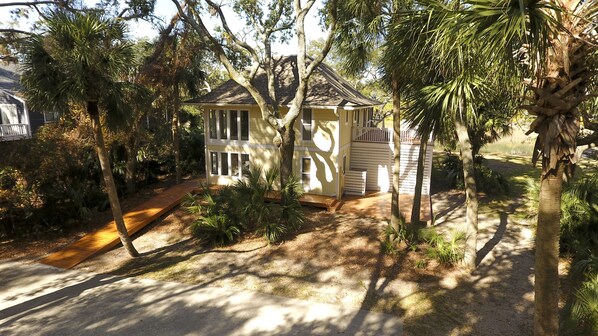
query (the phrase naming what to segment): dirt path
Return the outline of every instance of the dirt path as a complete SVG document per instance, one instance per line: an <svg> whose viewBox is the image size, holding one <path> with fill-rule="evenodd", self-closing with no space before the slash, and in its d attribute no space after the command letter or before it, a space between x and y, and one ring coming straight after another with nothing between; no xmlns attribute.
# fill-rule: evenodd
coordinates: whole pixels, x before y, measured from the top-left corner
<svg viewBox="0 0 598 336"><path fill-rule="evenodd" d="M483 207L480 215L479 268L472 276L457 270L449 270L431 262L426 269L417 268L417 261L422 258L421 252L407 252L393 258L381 252L379 240L385 226L384 222L355 214L330 214L314 209L308 211L309 220L305 229L292 239L280 245L267 245L262 237L248 237L241 242L224 248L210 249L200 246L191 237L188 226L194 219L181 209L173 211L135 240L135 245L144 256L136 260L128 259L121 249L116 249L81 265L82 270L234 288L371 310L398 315L403 318L406 335L523 335L531 333L533 296L532 273L533 259L530 228L517 222L515 211L521 205L516 201L508 207L498 204ZM453 192L444 192L434 195L434 205L437 229L447 232L464 225L463 218L464 210L462 194ZM357 327L362 321L357 318L350 323Z"/></svg>

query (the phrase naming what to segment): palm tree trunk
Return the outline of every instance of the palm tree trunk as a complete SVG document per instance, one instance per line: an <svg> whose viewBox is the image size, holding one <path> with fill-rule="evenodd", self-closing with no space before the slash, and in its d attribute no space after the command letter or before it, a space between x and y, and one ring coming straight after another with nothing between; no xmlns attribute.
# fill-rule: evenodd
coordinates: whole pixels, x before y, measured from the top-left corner
<svg viewBox="0 0 598 336"><path fill-rule="evenodd" d="M417 167L416 176L415 192L413 202L411 216L411 225L418 225L420 222L421 204L423 183L424 175L426 151L427 147L427 136L421 137Z"/></svg>
<svg viewBox="0 0 598 336"><path fill-rule="evenodd" d="M463 164L464 181L466 196L466 239L464 261L464 265L470 270L474 270L476 266L477 246L478 220L478 209L477 188L475 179L474 160L473 161L472 147L465 121L464 111L460 111L455 117L455 126Z"/></svg>
<svg viewBox="0 0 598 336"><path fill-rule="evenodd" d="M116 188L114 181L110 164L104 142L103 134L100 122L97 102L93 101L89 101L87 104L87 111L91 119L92 126L96 141L95 142L96 149L98 156L108 195L111 208L116 226L121 242L130 256L138 258L139 254L135 249L129 236L124 222Z"/></svg>
<svg viewBox="0 0 598 336"><path fill-rule="evenodd" d="M391 227L398 232L401 222L401 216L399 200L400 161L400 128L401 124L400 103L400 97L399 80L397 75L393 73L392 80L393 116L393 141L394 145L393 162L393 179L391 205Z"/></svg>
<svg viewBox="0 0 598 336"><path fill-rule="evenodd" d="M174 110L172 118L173 147L174 152L175 166L176 184L181 184L182 176L180 158L180 120L179 122L180 113L179 109L180 109L179 85L178 81L174 83Z"/></svg>
<svg viewBox="0 0 598 336"><path fill-rule="evenodd" d="M127 148L127 157L125 171L125 180L127 192L130 195L135 193L136 189L136 169L137 163L136 154L137 148Z"/></svg>
<svg viewBox="0 0 598 336"><path fill-rule="evenodd" d="M559 280L558 273L559 251L560 217L560 207L562 191L564 168L564 163L559 163L555 173L547 175L542 179L539 200L538 219L536 232L535 269L535 303L534 326L534 335L558 335L558 300Z"/></svg>

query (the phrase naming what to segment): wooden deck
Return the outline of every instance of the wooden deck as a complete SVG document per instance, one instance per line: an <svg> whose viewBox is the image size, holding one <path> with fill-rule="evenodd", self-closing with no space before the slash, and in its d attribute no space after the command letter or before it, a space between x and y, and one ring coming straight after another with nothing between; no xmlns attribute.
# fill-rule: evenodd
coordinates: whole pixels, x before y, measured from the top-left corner
<svg viewBox="0 0 598 336"><path fill-rule="evenodd" d="M339 204L338 200L334 197L326 196L322 195L308 194L304 194L299 200L300 204L307 206L311 206L325 209L329 212L335 212ZM273 191L266 195L265 199L268 201L275 202L280 201L280 191Z"/></svg>
<svg viewBox="0 0 598 336"><path fill-rule="evenodd" d="M95 255L106 251L119 244L120 240L116 228L115 222L112 221L100 229L83 237L79 240L63 249L48 256L41 260L42 263L56 267L68 269ZM124 215L124 219L129 235L132 235L159 217L179 204L186 194L199 189L199 180L191 180L170 188L149 200L139 205Z"/></svg>
<svg viewBox="0 0 598 336"><path fill-rule="evenodd" d="M391 202L392 193L368 191L365 196L344 196L341 203L338 208L338 212L348 213L366 216L382 220L390 220ZM399 198L400 210L406 221L409 222L411 218L411 212L413 201L413 195L406 195L402 194ZM432 218L432 212L431 197L424 195L421 202L420 219L424 222L431 222Z"/></svg>

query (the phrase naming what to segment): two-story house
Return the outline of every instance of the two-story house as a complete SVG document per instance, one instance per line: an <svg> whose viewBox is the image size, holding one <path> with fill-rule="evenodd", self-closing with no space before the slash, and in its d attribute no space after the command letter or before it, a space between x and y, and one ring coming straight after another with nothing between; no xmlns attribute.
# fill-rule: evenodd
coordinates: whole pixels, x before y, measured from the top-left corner
<svg viewBox="0 0 598 336"><path fill-rule="evenodd" d="M363 95L325 64L321 64L311 77L303 111L295 124L296 137L293 173L300 178L305 192L341 198L343 194L365 194L366 189L388 191L392 184L392 159L393 155L392 130L373 120L373 110L382 103ZM264 169L277 168L279 164L280 154L273 142L276 132L262 117L259 108L247 90L230 80L205 95L185 102L200 106L204 112L206 153L206 171L208 183L224 185L241 178L244 170L252 164ZM296 56L286 56L277 60L275 70L277 90L282 113L287 111L298 83L296 76ZM417 161L417 146L413 148L404 147L406 157L400 171L415 179L415 170L407 161ZM259 71L254 81L258 89L267 97L267 81L265 73ZM410 131L404 130L405 141L409 140ZM429 190L428 182L423 189Z"/></svg>

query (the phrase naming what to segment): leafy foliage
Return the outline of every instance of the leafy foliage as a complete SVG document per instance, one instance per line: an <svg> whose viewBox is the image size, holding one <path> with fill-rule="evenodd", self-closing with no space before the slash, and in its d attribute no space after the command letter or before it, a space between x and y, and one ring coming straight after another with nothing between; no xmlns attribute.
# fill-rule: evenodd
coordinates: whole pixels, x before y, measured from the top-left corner
<svg viewBox="0 0 598 336"><path fill-rule="evenodd" d="M561 203L561 225L560 248L562 252L571 254L575 256L579 259L587 258L592 254L598 256L598 172L594 171L573 180L564 187ZM527 195L534 207L539 201L540 186L537 182L529 181L527 188ZM536 216L536 212L532 211L529 216Z"/></svg>
<svg viewBox="0 0 598 336"><path fill-rule="evenodd" d="M17 236L37 232L44 232L50 229L61 229L70 225L75 221L88 218L97 210L104 210L108 207L107 198L100 187L101 173L92 145L63 133L63 129L57 124L43 126L32 139L7 143L0 143L0 154L5 158L0 165L0 236Z"/></svg>
<svg viewBox="0 0 598 336"><path fill-rule="evenodd" d="M304 216L299 199L302 194L299 180L292 176L280 193L280 203L270 202L269 198L275 197L274 184L278 174L274 169L264 172L260 169L254 167L245 173L245 177L232 185L223 187L215 192L205 189L202 197L199 201L191 197L186 201L186 207L190 212L199 216L198 220L193 223L194 231L197 237L213 244L226 244L231 243L243 232L256 232L264 236L269 243L279 242L287 235L300 229L304 221Z"/></svg>
<svg viewBox="0 0 598 336"><path fill-rule="evenodd" d="M429 258L434 259L445 265L454 265L464 259L464 251L465 233L457 231L452 232L449 241L445 240L444 236L438 233L433 229L425 229L420 232L420 236L423 241L429 244L429 246L426 250L426 254Z"/></svg>
<svg viewBox="0 0 598 336"><path fill-rule="evenodd" d="M500 195L508 193L510 188L508 180L498 172L492 170L484 164L484 160L481 156L477 156L474 161L475 169L475 176L479 191L491 194ZM462 161L455 155L447 153L442 164L442 168L448 182L449 186L460 189L464 189Z"/></svg>

